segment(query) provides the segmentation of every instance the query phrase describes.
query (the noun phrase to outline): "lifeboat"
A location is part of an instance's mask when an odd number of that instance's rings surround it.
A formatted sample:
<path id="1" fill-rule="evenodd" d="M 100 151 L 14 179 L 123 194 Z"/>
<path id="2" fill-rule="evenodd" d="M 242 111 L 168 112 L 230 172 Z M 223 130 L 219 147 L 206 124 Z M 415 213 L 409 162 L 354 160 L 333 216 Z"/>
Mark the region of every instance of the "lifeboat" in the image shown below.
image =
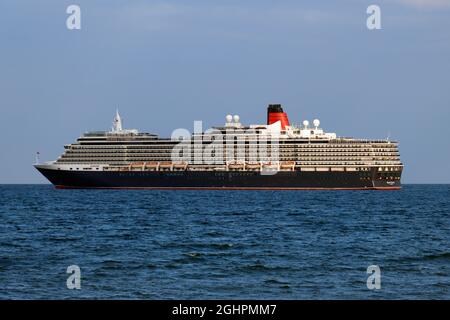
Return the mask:
<path id="1" fill-rule="evenodd" d="M 261 165 L 260 163 L 252 162 L 251 163 L 247 163 L 246 166 L 246 170 L 251 171 L 260 171 L 261 169 Z"/>
<path id="2" fill-rule="evenodd" d="M 185 171 L 187 169 L 188 165 L 186 162 L 181 162 L 177 163 L 173 163 L 173 170 L 176 171 Z"/>
<path id="3" fill-rule="evenodd" d="M 280 163 L 280 170 L 283 171 L 294 171 L 295 169 L 295 161 L 285 161 Z"/>
<path id="4" fill-rule="evenodd" d="M 146 163 L 145 164 L 145 170 L 148 171 L 157 171 L 159 168 L 159 162 L 148 162 Z"/>
<path id="5" fill-rule="evenodd" d="M 142 171 L 144 168 L 145 163 L 143 162 L 134 162 L 136 163 L 131 163 L 129 167 L 129 170 L 132 171 Z"/>
<path id="6" fill-rule="evenodd" d="M 172 171 L 173 169 L 173 163 L 171 162 L 160 162 L 159 165 L 159 170 L 162 171 Z"/>
<path id="7" fill-rule="evenodd" d="M 234 161 L 229 163 L 228 164 L 228 169 L 232 171 L 244 171 L 245 169 L 245 164 L 241 162 Z"/>
<path id="8" fill-rule="evenodd" d="M 268 162 L 263 164 L 262 165 L 262 170 L 269 171 L 278 171 L 279 169 L 279 165 L 278 163 Z"/>

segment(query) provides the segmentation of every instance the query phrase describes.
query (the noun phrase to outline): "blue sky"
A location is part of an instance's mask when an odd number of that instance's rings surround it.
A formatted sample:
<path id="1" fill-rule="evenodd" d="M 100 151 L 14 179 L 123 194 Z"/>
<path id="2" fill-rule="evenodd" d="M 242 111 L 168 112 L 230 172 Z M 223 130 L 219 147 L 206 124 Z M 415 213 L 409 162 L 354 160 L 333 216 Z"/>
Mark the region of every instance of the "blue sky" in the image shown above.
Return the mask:
<path id="1" fill-rule="evenodd" d="M 450 0 L 424 0 L 256 1 L 108 1 L 104 0 L 62 1 L 1 0 L 0 5 L 0 100 L 1 124 L 0 183 L 41 183 L 47 181 L 32 168 L 36 151 L 40 151 L 42 160 L 54 160 L 63 150 L 63 145 L 73 142 L 84 131 L 109 129 L 115 110 L 119 106 L 126 127 L 168 136 L 175 128 L 192 128 L 193 120 L 203 120 L 206 126 L 222 124 L 227 113 L 239 114 L 243 123 L 264 123 L 267 103 L 281 102 L 293 123 L 319 118 L 324 129 L 342 136 L 365 138 L 392 138 L 400 141 L 401 158 L 405 165 L 403 183 L 450 183 Z M 69 31 L 66 27 L 66 9 L 71 3 L 80 5 L 82 13 L 82 30 Z M 371 4 L 380 5 L 382 13 L 382 30 L 370 31 L 366 28 L 366 8 Z"/>

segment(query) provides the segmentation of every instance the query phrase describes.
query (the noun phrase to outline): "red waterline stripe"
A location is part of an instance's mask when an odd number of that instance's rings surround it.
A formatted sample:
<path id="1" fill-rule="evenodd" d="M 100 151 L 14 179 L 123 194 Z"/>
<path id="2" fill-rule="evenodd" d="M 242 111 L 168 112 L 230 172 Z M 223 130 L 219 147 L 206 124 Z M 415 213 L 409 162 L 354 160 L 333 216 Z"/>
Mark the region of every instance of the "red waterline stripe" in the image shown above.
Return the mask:
<path id="1" fill-rule="evenodd" d="M 83 187 L 73 186 L 55 185 L 55 189 L 98 189 L 121 190 L 261 190 L 261 191 L 265 190 L 269 191 L 271 190 L 278 191 L 301 190 L 400 190 L 402 187 L 371 187 L 363 188 L 359 187 L 351 188 L 317 188 L 293 187 L 289 188 L 275 187 Z"/>

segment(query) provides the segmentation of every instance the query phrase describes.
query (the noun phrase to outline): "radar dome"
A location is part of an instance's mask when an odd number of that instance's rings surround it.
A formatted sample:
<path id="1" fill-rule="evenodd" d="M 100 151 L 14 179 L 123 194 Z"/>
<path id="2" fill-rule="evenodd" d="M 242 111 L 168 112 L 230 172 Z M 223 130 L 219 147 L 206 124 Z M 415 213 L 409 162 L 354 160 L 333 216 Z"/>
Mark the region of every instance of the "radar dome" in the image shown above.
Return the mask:
<path id="1" fill-rule="evenodd" d="M 303 124 L 306 128 L 307 126 L 308 128 L 309 122 L 308 120 L 304 120 L 303 123 Z"/>
<path id="2" fill-rule="evenodd" d="M 234 117 L 233 118 L 235 123 L 239 123 L 240 118 L 239 115 L 234 115 Z"/>
<path id="3" fill-rule="evenodd" d="M 320 123 L 319 119 L 315 119 L 313 122 L 313 123 L 316 128 L 319 127 Z"/>
<path id="4" fill-rule="evenodd" d="M 226 117 L 226 121 L 227 123 L 231 123 L 233 119 L 232 115 L 227 115 Z"/>

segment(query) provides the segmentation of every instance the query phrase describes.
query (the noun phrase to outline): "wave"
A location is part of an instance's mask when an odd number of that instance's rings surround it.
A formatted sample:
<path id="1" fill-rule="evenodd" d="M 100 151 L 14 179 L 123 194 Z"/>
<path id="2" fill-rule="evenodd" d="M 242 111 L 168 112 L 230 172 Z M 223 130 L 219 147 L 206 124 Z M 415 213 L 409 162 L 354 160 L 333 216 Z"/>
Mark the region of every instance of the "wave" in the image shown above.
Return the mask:
<path id="1" fill-rule="evenodd" d="M 406 262 L 417 262 L 442 260 L 445 261 L 450 261 L 450 252 L 440 252 L 442 253 L 437 253 L 424 255 L 420 256 L 409 256 L 392 259 L 389 261 L 401 263 Z"/>
<path id="2" fill-rule="evenodd" d="M 273 265 L 269 265 L 262 263 L 256 263 L 252 264 L 248 264 L 235 267 L 239 271 L 294 271 L 295 269 L 291 267 L 285 266 Z"/>
<path id="3" fill-rule="evenodd" d="M 444 252 L 442 253 L 426 255 L 422 257 L 422 260 L 450 260 L 450 252 Z"/>
<path id="4" fill-rule="evenodd" d="M 161 247 L 168 248 L 204 248 L 209 249 L 207 248 L 220 249 L 226 249 L 231 248 L 236 246 L 236 244 L 228 242 L 221 242 L 211 243 L 199 242 L 183 243 L 179 243 L 178 242 L 174 243 L 160 244 Z"/>

